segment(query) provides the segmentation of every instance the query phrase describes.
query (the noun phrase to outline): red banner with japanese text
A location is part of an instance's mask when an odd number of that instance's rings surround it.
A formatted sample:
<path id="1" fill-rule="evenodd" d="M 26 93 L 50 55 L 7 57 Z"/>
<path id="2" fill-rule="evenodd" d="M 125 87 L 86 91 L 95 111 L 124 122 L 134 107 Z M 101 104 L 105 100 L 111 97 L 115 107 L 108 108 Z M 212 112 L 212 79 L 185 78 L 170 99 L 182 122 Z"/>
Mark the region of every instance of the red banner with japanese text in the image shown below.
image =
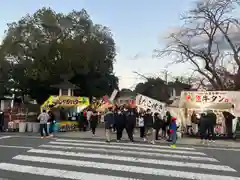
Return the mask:
<path id="1" fill-rule="evenodd" d="M 180 102 L 179 106 L 181 107 L 192 108 L 210 108 L 223 109 L 227 109 L 231 108 L 232 103 L 232 99 L 229 95 L 228 91 L 183 91 L 181 94 Z"/>

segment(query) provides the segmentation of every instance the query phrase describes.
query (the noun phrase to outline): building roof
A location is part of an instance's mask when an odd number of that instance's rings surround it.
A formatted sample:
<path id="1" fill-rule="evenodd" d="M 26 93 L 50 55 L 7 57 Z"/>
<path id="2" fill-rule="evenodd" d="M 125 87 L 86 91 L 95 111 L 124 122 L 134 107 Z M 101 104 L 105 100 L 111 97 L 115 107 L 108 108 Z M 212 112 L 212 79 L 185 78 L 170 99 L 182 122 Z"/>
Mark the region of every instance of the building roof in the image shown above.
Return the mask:
<path id="1" fill-rule="evenodd" d="M 120 92 L 119 90 L 118 97 L 125 97 L 136 96 L 136 93 L 130 90 L 121 90 Z"/>
<path id="2" fill-rule="evenodd" d="M 73 84 L 70 82 L 66 80 L 64 80 L 64 81 L 58 84 L 52 85 L 51 87 L 62 89 L 79 89 L 79 87 L 74 84 Z"/>

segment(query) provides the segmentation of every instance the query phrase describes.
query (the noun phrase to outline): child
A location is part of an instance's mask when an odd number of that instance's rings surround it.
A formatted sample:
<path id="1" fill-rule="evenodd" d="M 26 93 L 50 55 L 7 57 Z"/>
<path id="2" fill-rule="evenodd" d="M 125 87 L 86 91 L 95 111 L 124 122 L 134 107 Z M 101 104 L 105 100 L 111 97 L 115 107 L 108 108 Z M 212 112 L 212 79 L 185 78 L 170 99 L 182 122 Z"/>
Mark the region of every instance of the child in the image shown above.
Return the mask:
<path id="1" fill-rule="evenodd" d="M 170 129 L 170 135 L 172 142 L 171 146 L 172 148 L 176 148 L 177 134 L 177 127 L 176 120 L 178 120 L 174 117 L 171 118 Z"/>

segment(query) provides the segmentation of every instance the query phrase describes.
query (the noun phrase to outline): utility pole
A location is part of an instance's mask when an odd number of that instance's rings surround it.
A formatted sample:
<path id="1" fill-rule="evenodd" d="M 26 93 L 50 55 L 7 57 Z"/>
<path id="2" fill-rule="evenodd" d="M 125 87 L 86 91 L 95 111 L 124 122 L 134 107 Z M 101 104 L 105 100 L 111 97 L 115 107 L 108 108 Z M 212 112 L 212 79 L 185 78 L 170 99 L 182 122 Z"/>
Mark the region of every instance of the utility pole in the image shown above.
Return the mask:
<path id="1" fill-rule="evenodd" d="M 169 76 L 170 74 L 167 69 L 164 70 L 160 73 L 162 73 L 164 77 L 164 82 L 165 80 L 166 84 L 168 84 Z"/>

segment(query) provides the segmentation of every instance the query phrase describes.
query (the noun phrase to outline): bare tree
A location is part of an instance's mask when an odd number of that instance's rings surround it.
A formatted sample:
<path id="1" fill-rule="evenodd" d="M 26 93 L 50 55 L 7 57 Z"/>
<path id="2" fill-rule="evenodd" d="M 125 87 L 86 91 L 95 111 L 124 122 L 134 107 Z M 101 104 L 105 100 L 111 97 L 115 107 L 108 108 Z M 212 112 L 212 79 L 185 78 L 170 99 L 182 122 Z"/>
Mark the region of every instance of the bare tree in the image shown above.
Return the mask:
<path id="1" fill-rule="evenodd" d="M 184 26 L 177 31 L 171 33 L 168 38 L 168 43 L 165 49 L 161 50 L 155 50 L 158 57 L 162 57 L 164 55 L 174 55 L 174 63 L 191 63 L 195 69 L 194 72 L 198 72 L 202 76 L 209 82 L 210 82 L 214 89 L 219 90 L 233 89 L 239 87 L 236 81 L 236 75 L 240 74 L 240 61 L 239 57 L 240 47 L 240 41 L 237 42 L 234 35 L 239 31 L 239 24 L 237 19 L 232 17 L 231 13 L 238 5 L 238 0 L 199 0 L 194 8 L 184 14 L 181 19 L 184 23 Z M 233 69 L 229 70 L 226 66 L 226 62 L 230 60 L 234 59 L 233 65 L 238 67 L 237 70 L 239 73 L 233 72 Z"/>

